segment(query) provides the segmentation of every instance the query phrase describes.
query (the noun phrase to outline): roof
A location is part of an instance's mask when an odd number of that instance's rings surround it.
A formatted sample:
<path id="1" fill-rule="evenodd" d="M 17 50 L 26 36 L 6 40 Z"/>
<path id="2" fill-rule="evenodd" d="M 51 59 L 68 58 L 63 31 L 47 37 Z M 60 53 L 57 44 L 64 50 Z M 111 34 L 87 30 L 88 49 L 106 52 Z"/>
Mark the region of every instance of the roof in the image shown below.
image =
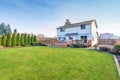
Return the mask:
<path id="1" fill-rule="evenodd" d="M 70 24 L 66 24 L 63 26 L 58 27 L 57 29 L 63 28 L 67 28 L 76 27 L 81 25 L 90 24 L 94 21 L 97 28 L 98 28 L 97 24 L 95 19 L 91 20 L 81 22 Z"/>

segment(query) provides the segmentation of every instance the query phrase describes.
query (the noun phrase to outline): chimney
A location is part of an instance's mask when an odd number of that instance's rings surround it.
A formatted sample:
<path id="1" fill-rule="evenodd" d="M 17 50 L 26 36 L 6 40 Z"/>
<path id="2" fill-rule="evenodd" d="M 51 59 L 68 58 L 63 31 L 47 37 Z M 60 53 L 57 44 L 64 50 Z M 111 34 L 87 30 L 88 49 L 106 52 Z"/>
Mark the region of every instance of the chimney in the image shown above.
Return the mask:
<path id="1" fill-rule="evenodd" d="M 65 26 L 69 26 L 71 23 L 68 18 L 67 20 L 66 18 Z"/>

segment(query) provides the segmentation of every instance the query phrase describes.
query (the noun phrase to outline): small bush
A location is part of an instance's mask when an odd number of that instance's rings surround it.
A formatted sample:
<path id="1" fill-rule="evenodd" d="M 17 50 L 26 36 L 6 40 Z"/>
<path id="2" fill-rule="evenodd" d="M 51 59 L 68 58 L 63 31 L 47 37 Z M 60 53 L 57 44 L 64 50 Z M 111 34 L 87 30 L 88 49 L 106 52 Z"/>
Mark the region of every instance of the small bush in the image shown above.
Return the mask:
<path id="1" fill-rule="evenodd" d="M 115 54 L 120 55 L 120 45 L 116 45 L 114 46 L 117 51 Z"/>
<path id="2" fill-rule="evenodd" d="M 48 46 L 43 43 L 38 43 L 38 46 Z"/>
<path id="3" fill-rule="evenodd" d="M 99 50 L 102 51 L 108 51 L 111 50 L 107 47 L 99 47 Z"/>
<path id="4" fill-rule="evenodd" d="M 37 43 L 32 43 L 31 45 L 33 46 L 37 46 Z"/>
<path id="5" fill-rule="evenodd" d="M 24 47 L 27 45 L 23 44 L 20 46 Z"/>
<path id="6" fill-rule="evenodd" d="M 98 46 L 98 44 L 95 44 L 94 47 L 96 50 Z"/>
<path id="7" fill-rule="evenodd" d="M 119 52 L 120 50 L 120 45 L 115 45 L 115 50 L 116 48 Z"/>
<path id="8" fill-rule="evenodd" d="M 74 44 L 73 47 L 76 48 L 82 48 L 82 45 L 80 44 Z"/>

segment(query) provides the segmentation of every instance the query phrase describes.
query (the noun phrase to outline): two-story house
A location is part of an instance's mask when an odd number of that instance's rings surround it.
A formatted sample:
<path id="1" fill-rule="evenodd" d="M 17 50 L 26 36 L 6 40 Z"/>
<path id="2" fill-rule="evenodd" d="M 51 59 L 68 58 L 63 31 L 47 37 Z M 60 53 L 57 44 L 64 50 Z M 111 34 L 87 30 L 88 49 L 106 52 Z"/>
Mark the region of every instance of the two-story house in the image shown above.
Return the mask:
<path id="1" fill-rule="evenodd" d="M 92 20 L 81 22 L 76 23 L 72 23 L 68 20 L 70 19 L 67 19 L 64 26 L 61 26 L 57 28 L 57 40 L 64 41 L 74 40 L 72 41 L 77 40 L 82 40 L 85 42 L 83 43 L 88 43 L 88 42 L 90 39 L 92 43 L 91 44 L 92 46 L 98 43 L 98 30 L 97 32 L 98 27 L 96 21 L 97 20 Z"/>

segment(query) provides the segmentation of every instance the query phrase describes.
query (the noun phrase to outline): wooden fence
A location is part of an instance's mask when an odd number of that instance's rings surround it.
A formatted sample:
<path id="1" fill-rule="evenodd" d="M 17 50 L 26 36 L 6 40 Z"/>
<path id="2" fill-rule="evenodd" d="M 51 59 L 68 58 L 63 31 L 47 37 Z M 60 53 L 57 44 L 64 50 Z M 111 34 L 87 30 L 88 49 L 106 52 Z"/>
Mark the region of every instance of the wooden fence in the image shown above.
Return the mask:
<path id="1" fill-rule="evenodd" d="M 99 39 L 98 42 L 100 44 L 107 45 L 111 45 L 120 44 L 120 39 Z"/>

